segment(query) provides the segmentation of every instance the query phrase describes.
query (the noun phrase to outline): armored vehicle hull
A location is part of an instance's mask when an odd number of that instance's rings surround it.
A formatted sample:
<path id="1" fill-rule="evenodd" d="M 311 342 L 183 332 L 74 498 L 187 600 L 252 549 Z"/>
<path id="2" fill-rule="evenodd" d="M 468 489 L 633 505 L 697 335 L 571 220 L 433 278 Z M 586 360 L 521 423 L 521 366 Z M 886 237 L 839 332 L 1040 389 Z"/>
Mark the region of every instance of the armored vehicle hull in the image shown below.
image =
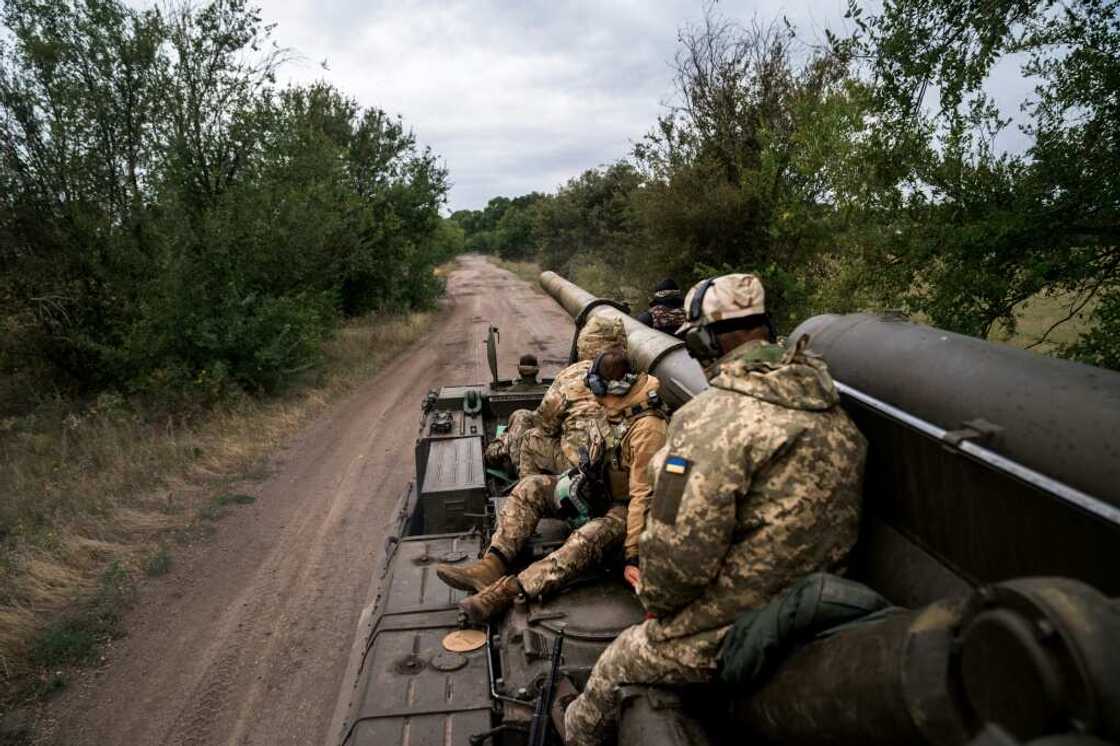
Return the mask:
<path id="1" fill-rule="evenodd" d="M 749 686 L 626 687 L 622 695 L 619 744 L 721 744 L 725 743 L 999 745 L 1120 743 L 1120 612 L 1115 601 L 1120 553 L 1116 446 L 1120 432 L 1120 375 L 1001 348 L 895 319 L 859 315 L 810 318 L 790 338 L 810 333 L 813 349 L 825 355 L 842 392 L 843 403 L 870 442 L 861 537 L 848 576 L 876 590 L 894 606 L 881 620 L 819 637 L 800 637 Z M 535 407 L 548 385 L 500 381 L 495 368 L 491 383 L 446 387 L 425 399 L 416 448 L 416 482 L 398 506 L 396 534 L 386 546 L 376 597 L 363 622 L 338 714 L 340 739 L 344 744 L 526 745 L 556 639 L 564 636 L 560 671 L 581 688 L 598 656 L 618 633 L 644 614 L 613 558 L 550 600 L 520 599 L 508 613 L 478 633 L 457 634 L 465 625 L 456 605 L 464 595 L 437 580 L 433 564 L 473 560 L 485 547 L 512 476 L 485 467 L 483 451 L 515 409 Z M 580 325 L 596 313 L 623 319 L 634 364 L 659 376 L 669 406 L 678 407 L 707 388 L 703 372 L 677 340 L 639 324 L 618 304 L 595 297 L 553 273 L 543 273 L 542 285 Z M 545 520 L 519 562 L 543 556 L 563 541 L 566 525 Z"/>

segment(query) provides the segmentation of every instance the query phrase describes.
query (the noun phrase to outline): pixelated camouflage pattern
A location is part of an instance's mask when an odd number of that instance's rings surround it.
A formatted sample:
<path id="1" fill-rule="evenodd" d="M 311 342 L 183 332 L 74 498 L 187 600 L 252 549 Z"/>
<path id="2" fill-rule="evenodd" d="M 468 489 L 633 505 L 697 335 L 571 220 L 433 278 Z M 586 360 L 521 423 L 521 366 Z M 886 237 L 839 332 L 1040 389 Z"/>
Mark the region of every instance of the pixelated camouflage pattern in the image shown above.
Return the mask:
<path id="1" fill-rule="evenodd" d="M 596 746 L 611 741 L 617 726 L 620 686 L 633 683 L 672 685 L 707 682 L 715 678 L 719 651 L 719 642 L 709 635 L 702 639 L 653 640 L 649 638 L 650 621 L 625 629 L 600 656 L 581 695 L 572 702 L 565 711 L 565 745 L 570 746 Z"/>
<path id="2" fill-rule="evenodd" d="M 866 441 L 839 405 L 839 397 L 823 360 L 804 351 L 804 341 L 788 353 L 766 342 L 749 342 L 718 361 L 710 388 L 677 411 L 670 426 L 667 446 L 652 461 L 656 480 L 661 480 L 667 455 L 683 457 L 691 463 L 680 494 L 663 496 L 655 490 L 650 520 L 640 539 L 642 582 L 638 594 L 646 608 L 657 617 L 649 629 L 649 638 L 665 640 L 722 628 L 731 623 L 743 609 L 760 606 L 794 580 L 812 572 L 833 570 L 842 565 L 857 537 Z M 674 521 L 659 520 L 658 501 L 680 497 Z"/>
<path id="3" fill-rule="evenodd" d="M 608 742 L 616 726 L 619 684 L 680 684 L 714 679 L 722 639 L 740 611 L 763 605 L 799 577 L 841 565 L 856 540 L 866 441 L 838 406 L 838 395 L 822 360 L 804 352 L 803 341 L 791 353 L 773 344 L 754 342 L 738 348 L 714 365 L 712 387 L 676 412 L 669 428 L 668 442 L 650 464 L 656 476 L 653 515 L 639 541 L 642 573 L 638 597 L 658 617 L 624 631 L 599 658 L 583 692 L 565 711 L 566 744 L 590 746 Z M 658 502 L 672 496 L 656 492 L 669 454 L 690 461 L 674 521 L 661 521 Z"/>
<path id="4" fill-rule="evenodd" d="M 652 321 L 652 328 L 670 334 L 674 334 L 686 322 L 686 314 L 682 308 L 675 308 L 659 304 L 650 306 L 649 311 Z"/>

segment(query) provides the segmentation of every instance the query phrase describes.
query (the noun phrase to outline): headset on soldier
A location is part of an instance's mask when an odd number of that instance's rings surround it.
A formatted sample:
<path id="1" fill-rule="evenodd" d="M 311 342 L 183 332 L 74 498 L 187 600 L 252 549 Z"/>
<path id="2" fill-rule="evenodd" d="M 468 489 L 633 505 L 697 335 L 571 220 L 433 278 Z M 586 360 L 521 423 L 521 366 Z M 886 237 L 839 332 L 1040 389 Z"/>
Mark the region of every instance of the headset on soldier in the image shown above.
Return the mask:
<path id="1" fill-rule="evenodd" d="M 741 329 L 748 329 L 764 325 L 767 329 L 769 341 L 773 344 L 777 339 L 776 331 L 769 312 L 744 317 L 714 321 L 708 324 L 699 323 L 703 315 L 703 301 L 705 294 L 717 278 L 711 277 L 702 281 L 694 294 L 688 311 L 687 321 L 695 325 L 686 332 L 685 340 L 687 349 L 693 357 L 702 360 L 711 360 L 719 358 L 725 353 L 717 338 L 719 334 Z"/>

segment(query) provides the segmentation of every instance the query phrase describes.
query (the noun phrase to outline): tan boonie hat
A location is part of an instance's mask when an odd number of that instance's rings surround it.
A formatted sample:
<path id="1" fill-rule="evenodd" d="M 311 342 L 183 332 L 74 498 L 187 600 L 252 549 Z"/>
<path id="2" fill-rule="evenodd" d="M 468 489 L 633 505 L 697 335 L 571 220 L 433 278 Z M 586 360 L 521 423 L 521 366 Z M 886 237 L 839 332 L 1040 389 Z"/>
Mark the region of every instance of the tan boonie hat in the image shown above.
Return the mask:
<path id="1" fill-rule="evenodd" d="M 711 280 L 705 280 L 693 286 L 686 296 L 683 307 L 686 313 L 686 322 L 676 331 L 678 335 L 696 327 L 728 319 L 740 318 L 765 313 L 765 292 L 761 281 L 757 276 L 747 273 L 737 273 L 720 276 Z M 704 289 L 698 305 L 695 301 L 702 289 Z"/>
<path id="2" fill-rule="evenodd" d="M 591 317 L 580 331 L 577 341 L 577 354 L 580 360 L 590 360 L 600 353 L 612 347 L 619 347 L 625 350 L 627 346 L 627 341 L 624 326 L 621 320 L 601 317 L 596 315 Z"/>

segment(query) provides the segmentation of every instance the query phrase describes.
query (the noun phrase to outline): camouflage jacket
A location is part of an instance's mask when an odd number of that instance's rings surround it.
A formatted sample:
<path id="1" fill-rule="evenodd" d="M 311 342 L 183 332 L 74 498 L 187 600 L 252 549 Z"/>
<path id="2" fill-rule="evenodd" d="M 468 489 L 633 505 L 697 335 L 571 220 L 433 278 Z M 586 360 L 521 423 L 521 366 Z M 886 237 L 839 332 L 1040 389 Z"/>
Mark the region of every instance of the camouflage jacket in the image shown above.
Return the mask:
<path id="1" fill-rule="evenodd" d="M 650 307 L 649 311 L 652 321 L 650 325 L 655 329 L 670 334 L 675 334 L 678 328 L 685 322 L 686 318 L 685 311 L 681 308 L 676 308 L 659 304 L 655 304 Z"/>
<path id="2" fill-rule="evenodd" d="M 729 353 L 712 368 L 711 387 L 676 412 L 669 429 L 668 443 L 650 464 L 656 478 L 650 518 L 640 539 L 642 582 L 638 593 L 645 607 L 657 617 L 649 629 L 652 639 L 666 639 L 706 632 L 720 636 L 743 609 L 761 606 L 800 576 L 840 566 L 857 538 L 866 441 L 840 407 L 838 395 L 824 361 L 798 347 L 790 352 L 770 343 L 750 342 Z"/>
<path id="3" fill-rule="evenodd" d="M 589 431 L 596 426 L 605 424 L 604 411 L 584 382 L 592 361 L 580 361 L 569 366 L 558 373 L 536 409 L 535 423 L 537 428 L 548 437 L 559 439 L 562 451 L 570 464 L 578 464 L 579 448 L 589 446 Z"/>
<path id="4" fill-rule="evenodd" d="M 658 390 L 660 381 L 652 375 L 641 374 L 629 392 L 622 396 L 606 395 L 599 400 L 606 414 L 607 430 L 598 432 L 607 448 L 607 463 L 612 493 L 616 499 L 628 500 L 625 551 L 627 559 L 637 559 L 639 555 L 639 537 L 644 527 L 653 489 L 649 468 L 651 460 L 666 442 L 667 418 L 661 410 L 648 408 L 649 394 Z"/>

